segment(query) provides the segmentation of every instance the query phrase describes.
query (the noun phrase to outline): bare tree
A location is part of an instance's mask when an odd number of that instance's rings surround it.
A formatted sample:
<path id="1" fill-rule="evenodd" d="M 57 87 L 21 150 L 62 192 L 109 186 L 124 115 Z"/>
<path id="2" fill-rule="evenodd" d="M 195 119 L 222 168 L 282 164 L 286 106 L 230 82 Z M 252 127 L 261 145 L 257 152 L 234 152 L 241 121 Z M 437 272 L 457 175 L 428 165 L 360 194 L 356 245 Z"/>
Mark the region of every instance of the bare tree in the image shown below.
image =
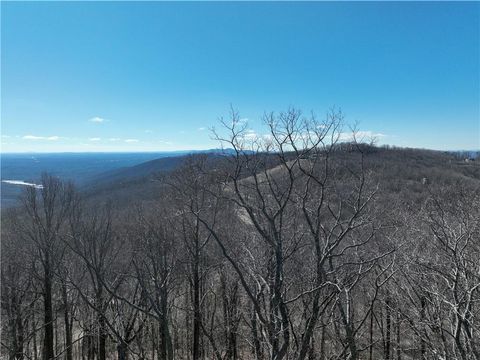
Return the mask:
<path id="1" fill-rule="evenodd" d="M 15 217 L 19 216 L 15 210 L 2 216 L 2 233 L 1 252 L 2 256 L 1 267 L 1 301 L 3 317 L 2 325 L 2 346 L 3 350 L 8 352 L 8 358 L 20 360 L 24 359 L 25 355 L 29 354 L 28 344 L 28 340 L 30 336 L 29 331 L 28 321 L 32 314 L 32 306 L 38 298 L 35 294 L 33 284 L 33 280 L 30 257 L 30 252 L 25 242 L 20 241 L 21 239 L 15 233 Z"/>
<path id="2" fill-rule="evenodd" d="M 423 151 L 376 147 L 353 128 L 344 131 L 342 112 L 331 110 L 322 121 L 293 109 L 281 113 L 264 115 L 264 134 L 251 130 L 235 111 L 213 135 L 226 149 L 222 153 L 187 155 L 179 167 L 149 181 L 150 198 L 125 207 L 100 199 L 81 198 L 70 184 L 44 174 L 41 187 L 29 187 L 22 196 L 22 208 L 2 215 L 2 253 L 1 272 L 2 350 L 9 359 L 75 359 L 205 359 L 226 360 L 249 359 L 266 360 L 443 359 L 480 360 L 479 325 L 480 279 L 479 275 L 480 203 L 477 168 L 463 167 L 456 173 L 452 156 Z M 433 171 L 429 166 L 437 161 L 441 167 Z"/>
<path id="3" fill-rule="evenodd" d="M 177 254 L 178 248 L 175 243 L 176 239 L 167 217 L 166 211 L 149 209 L 148 213 L 145 209 L 137 209 L 137 219 L 129 233 L 131 238 L 134 255 L 133 263 L 138 281 L 147 300 L 148 315 L 158 321 L 159 342 L 158 349 L 158 359 L 174 359 L 174 351 L 170 325 L 170 313 L 172 305 L 172 293 L 178 285 L 178 263 Z"/>
<path id="4" fill-rule="evenodd" d="M 340 283 L 335 272 L 344 265 L 337 259 L 348 259 L 371 240 L 375 229 L 370 225 L 370 231 L 364 230 L 371 222 L 363 216 L 376 191 L 368 190 L 365 170 L 362 165 L 358 171 L 347 169 L 346 175 L 331 174 L 330 159 L 340 135 L 339 131 L 342 119 L 341 113 L 329 113 L 325 122 L 318 122 L 315 117 L 304 118 L 295 109 L 277 116 L 270 114 L 264 119 L 270 131 L 266 136 L 252 137 L 246 126 L 239 121 L 238 113 L 233 112 L 231 122 L 223 122 L 228 134 L 226 138 L 217 133 L 218 139 L 234 149 L 235 155 L 230 158 L 224 174 L 213 188 L 202 190 L 211 197 L 201 208 L 190 206 L 190 210 L 210 233 L 237 274 L 258 319 L 271 359 L 282 359 L 288 355 L 294 336 L 297 358 L 304 359 L 311 347 L 313 334 L 319 317 L 340 294 L 348 290 L 348 285 Z M 219 212 L 230 217 L 231 221 L 239 221 L 254 242 L 244 245 L 248 248 L 255 247 L 255 240 L 266 250 L 263 255 L 264 266 L 260 274 L 254 271 L 260 260 L 250 253 L 243 256 L 233 255 L 227 244 L 232 222 L 220 224 Z M 311 264 L 314 276 L 308 281 L 302 281 L 289 270 L 290 262 L 301 253 L 304 264 Z M 310 296 L 308 315 L 302 324 L 293 327 L 291 316 L 299 300 Z M 348 322 L 347 315 L 342 315 L 346 328 L 349 352 L 352 358 L 358 357 L 353 339 L 355 334 Z M 362 275 L 372 269 L 376 259 L 386 255 L 382 254 L 371 259 L 360 259 L 356 264 L 360 269 L 355 284 Z M 351 237 L 354 232 L 358 234 L 361 230 L 366 233 L 365 237 Z M 265 291 L 268 301 L 261 301 Z M 337 305 L 342 314 L 341 302 L 336 301 Z M 343 183 L 335 183 L 344 176 Z M 247 260 L 253 257 L 253 263 Z"/>
<path id="5" fill-rule="evenodd" d="M 43 360 L 51 360 L 55 358 L 54 343 L 54 320 L 53 297 L 54 275 L 60 263 L 64 250 L 62 235 L 64 228 L 73 204 L 74 192 L 73 186 L 47 174 L 42 174 L 41 189 L 34 187 L 28 187 L 24 193 L 22 199 L 23 208 L 25 215 L 18 224 L 19 231 L 26 241 L 31 242 L 35 261 L 34 270 L 42 285 L 42 291 L 44 319 L 44 329 Z"/>

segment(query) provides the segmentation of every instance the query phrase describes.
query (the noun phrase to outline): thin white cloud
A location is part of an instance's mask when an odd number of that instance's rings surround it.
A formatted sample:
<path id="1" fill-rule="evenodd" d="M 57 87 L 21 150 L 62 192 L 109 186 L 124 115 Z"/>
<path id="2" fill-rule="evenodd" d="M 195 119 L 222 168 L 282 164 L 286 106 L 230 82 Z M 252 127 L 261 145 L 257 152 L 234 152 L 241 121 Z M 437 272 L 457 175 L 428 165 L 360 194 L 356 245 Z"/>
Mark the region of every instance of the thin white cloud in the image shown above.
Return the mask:
<path id="1" fill-rule="evenodd" d="M 128 143 L 135 143 L 139 141 L 138 139 L 126 139 L 125 142 Z"/>
<path id="2" fill-rule="evenodd" d="M 105 119 L 97 116 L 94 117 L 88 120 L 89 122 L 98 123 L 102 123 L 107 121 L 109 121 Z"/>
<path id="3" fill-rule="evenodd" d="M 249 120 L 248 118 L 240 118 L 240 119 L 233 121 L 232 122 L 232 126 L 236 126 L 243 125 L 247 124 Z"/>
<path id="4" fill-rule="evenodd" d="M 147 133 L 153 133 L 153 131 L 148 129 L 143 132 Z"/>
<path id="5" fill-rule="evenodd" d="M 101 139 L 102 138 L 95 137 L 93 138 L 89 138 L 89 141 L 96 142 L 96 141 L 100 141 Z"/>
<path id="6" fill-rule="evenodd" d="M 114 142 L 122 140 L 119 138 L 109 138 L 109 141 Z"/>
<path id="7" fill-rule="evenodd" d="M 205 127 L 201 127 L 197 129 L 199 130 L 197 131 L 203 131 L 207 129 Z"/>
<path id="8" fill-rule="evenodd" d="M 60 139 L 60 137 L 58 136 L 47 136 L 49 137 L 41 136 L 30 135 L 26 135 L 22 137 L 22 139 L 27 140 L 40 140 L 55 141 Z"/>
<path id="9" fill-rule="evenodd" d="M 251 129 L 247 129 L 241 136 L 242 139 L 248 142 L 252 142 L 261 140 L 270 141 L 272 138 L 271 134 L 265 133 L 267 134 L 258 134 L 255 130 Z"/>
<path id="10" fill-rule="evenodd" d="M 359 141 L 365 140 L 368 139 L 377 139 L 386 137 L 388 135 L 386 135 L 382 133 L 376 133 L 372 131 L 368 130 L 368 131 L 345 132 L 340 133 L 339 136 L 339 140 L 342 141 L 351 141 L 355 139 Z"/>
<path id="11" fill-rule="evenodd" d="M 44 137 L 31 135 L 26 135 L 22 137 L 23 139 L 28 140 L 41 140 L 45 139 Z"/>
<path id="12" fill-rule="evenodd" d="M 8 135 L 2 135 L 2 138 L 10 138 L 10 136 Z"/>

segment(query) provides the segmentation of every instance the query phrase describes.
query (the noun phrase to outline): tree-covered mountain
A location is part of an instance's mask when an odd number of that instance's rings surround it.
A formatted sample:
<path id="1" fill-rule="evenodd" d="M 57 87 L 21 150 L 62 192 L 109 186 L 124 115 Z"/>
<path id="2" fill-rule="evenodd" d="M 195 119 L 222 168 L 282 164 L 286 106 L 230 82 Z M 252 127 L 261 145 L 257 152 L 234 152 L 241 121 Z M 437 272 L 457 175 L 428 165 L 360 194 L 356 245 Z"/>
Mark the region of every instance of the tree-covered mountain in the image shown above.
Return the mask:
<path id="1" fill-rule="evenodd" d="M 477 359 L 480 355 L 479 307 L 480 295 L 480 162 L 457 153 L 375 146 L 360 142 L 339 143 L 337 133 L 339 117 L 333 112 L 324 124 L 291 112 L 271 120 L 269 137 L 252 139 L 234 126 L 226 143 L 234 151 L 196 154 L 154 160 L 98 174 L 92 183 L 77 188 L 55 176 L 43 175 L 40 187 L 25 187 L 20 206 L 2 210 L 2 351 L 12 358 L 42 358 L 129 359 L 323 359 Z"/>

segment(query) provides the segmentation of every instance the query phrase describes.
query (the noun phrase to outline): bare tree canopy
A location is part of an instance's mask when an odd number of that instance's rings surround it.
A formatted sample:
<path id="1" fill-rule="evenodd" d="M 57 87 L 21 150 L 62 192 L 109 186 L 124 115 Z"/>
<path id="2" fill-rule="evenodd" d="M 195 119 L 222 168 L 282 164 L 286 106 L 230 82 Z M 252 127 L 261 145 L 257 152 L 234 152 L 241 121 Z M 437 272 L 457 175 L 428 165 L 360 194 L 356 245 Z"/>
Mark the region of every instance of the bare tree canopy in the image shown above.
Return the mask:
<path id="1" fill-rule="evenodd" d="M 212 133 L 225 151 L 185 156 L 180 165 L 149 180 L 148 187 L 138 181 L 136 192 L 144 195 L 135 201 L 117 197 L 118 192 L 86 195 L 67 182 L 45 173 L 41 186 L 26 188 L 20 207 L 2 212 L 2 259 L 1 263 L 2 359 L 84 360 L 129 359 L 301 360 L 420 359 L 480 360 L 480 166 L 466 163 L 447 154 L 418 150 L 380 147 L 346 124 L 342 112 L 334 109 L 321 118 L 293 109 L 264 115 L 265 135 L 253 133 L 235 110 Z"/>

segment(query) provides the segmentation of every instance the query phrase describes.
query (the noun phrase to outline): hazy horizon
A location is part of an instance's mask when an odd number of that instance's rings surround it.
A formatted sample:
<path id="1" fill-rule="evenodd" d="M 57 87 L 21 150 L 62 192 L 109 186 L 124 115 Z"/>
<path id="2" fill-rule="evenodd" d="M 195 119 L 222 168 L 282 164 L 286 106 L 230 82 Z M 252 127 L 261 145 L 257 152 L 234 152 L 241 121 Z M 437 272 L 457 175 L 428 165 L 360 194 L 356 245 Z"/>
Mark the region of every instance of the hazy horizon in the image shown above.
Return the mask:
<path id="1" fill-rule="evenodd" d="M 221 148 L 209 148 L 207 149 L 190 149 L 168 150 L 153 150 L 147 151 L 137 150 L 124 151 L 120 150 L 116 151 L 98 151 L 94 150 L 90 151 L 22 151 L 12 151 L 10 152 L 0 151 L 0 155 L 13 155 L 17 154 L 21 155 L 36 154 L 123 154 L 132 154 L 139 153 L 137 154 L 148 153 L 153 154 L 157 153 L 162 154 L 167 153 L 171 153 L 173 154 L 178 153 L 201 152 L 217 150 L 221 150 Z M 387 144 L 383 144 L 378 146 L 389 146 L 396 147 L 402 149 L 414 149 L 431 151 L 448 152 L 473 152 L 480 151 L 480 147 L 476 148 L 454 149 L 437 149 L 417 147 L 404 147 L 395 145 Z"/>

